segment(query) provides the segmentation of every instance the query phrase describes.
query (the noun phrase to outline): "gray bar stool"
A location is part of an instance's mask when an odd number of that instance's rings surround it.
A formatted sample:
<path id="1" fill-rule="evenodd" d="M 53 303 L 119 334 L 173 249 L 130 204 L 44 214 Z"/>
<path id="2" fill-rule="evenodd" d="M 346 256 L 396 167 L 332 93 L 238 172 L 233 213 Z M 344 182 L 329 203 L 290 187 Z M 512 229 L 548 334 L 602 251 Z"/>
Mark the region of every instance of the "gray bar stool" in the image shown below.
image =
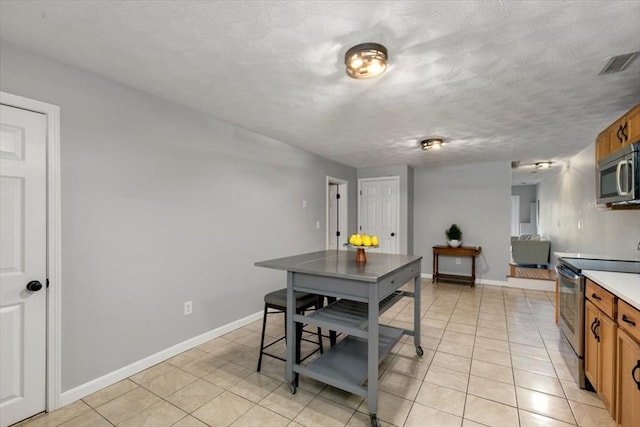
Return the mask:
<path id="1" fill-rule="evenodd" d="M 265 355 L 279 360 L 286 361 L 286 359 L 276 355 L 264 351 L 282 340 L 286 340 L 286 331 L 287 319 L 286 315 L 287 297 L 287 288 L 276 290 L 265 295 L 264 299 L 265 303 L 261 338 L 260 353 L 257 368 L 258 373 L 261 369 L 262 357 Z M 296 322 L 296 363 L 299 363 L 318 351 L 323 352 L 322 336 L 320 327 L 317 328 L 318 341 L 316 342 L 302 337 L 303 329 L 303 325 Z M 285 335 L 264 346 L 267 314 L 285 313 Z M 322 307 L 324 297 L 304 292 L 295 292 L 296 302 L 296 306 L 295 310 L 296 314 L 302 314 L 311 309 L 318 309 Z M 301 359 L 300 350 L 300 344 L 302 340 L 317 344 L 318 348 Z M 270 309 L 275 311 L 268 311 Z"/>

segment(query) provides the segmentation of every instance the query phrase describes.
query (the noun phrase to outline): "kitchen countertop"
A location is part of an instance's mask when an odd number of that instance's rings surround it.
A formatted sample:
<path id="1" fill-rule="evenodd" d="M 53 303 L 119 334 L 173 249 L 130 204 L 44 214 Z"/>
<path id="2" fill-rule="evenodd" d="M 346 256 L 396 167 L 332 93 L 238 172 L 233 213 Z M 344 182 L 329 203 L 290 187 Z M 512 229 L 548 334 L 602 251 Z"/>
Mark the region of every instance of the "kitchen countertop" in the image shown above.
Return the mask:
<path id="1" fill-rule="evenodd" d="M 558 252 L 554 252 L 554 256 L 561 258 L 579 258 L 590 259 L 605 260 L 628 261 L 640 261 L 640 255 L 634 259 L 632 258 L 624 257 L 609 255 L 601 255 L 580 253 Z"/>
<path id="2" fill-rule="evenodd" d="M 637 309 L 640 310 L 640 274 L 611 272 L 606 271 L 582 270 L 582 274 Z"/>

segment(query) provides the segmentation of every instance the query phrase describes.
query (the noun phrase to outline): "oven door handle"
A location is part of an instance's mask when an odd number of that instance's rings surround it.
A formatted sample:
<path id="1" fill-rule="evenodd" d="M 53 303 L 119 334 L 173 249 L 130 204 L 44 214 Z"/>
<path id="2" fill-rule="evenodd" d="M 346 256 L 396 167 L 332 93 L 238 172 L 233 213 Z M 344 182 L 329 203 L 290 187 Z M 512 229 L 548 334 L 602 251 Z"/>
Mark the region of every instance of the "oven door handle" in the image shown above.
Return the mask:
<path id="1" fill-rule="evenodd" d="M 557 265 L 556 268 L 556 272 L 573 283 L 578 284 L 580 283 L 581 276 L 576 274 L 572 271 L 568 269 L 561 265 Z"/>

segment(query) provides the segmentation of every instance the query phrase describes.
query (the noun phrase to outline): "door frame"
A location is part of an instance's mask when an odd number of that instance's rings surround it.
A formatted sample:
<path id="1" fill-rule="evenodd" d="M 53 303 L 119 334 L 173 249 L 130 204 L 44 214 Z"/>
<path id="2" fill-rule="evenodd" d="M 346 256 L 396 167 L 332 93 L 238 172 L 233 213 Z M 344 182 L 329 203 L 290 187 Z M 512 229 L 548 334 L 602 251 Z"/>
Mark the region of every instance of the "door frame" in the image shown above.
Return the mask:
<path id="1" fill-rule="evenodd" d="M 514 236 L 513 232 L 516 232 L 515 237 L 520 235 L 520 195 L 511 195 L 511 215 L 510 235 Z"/>
<path id="2" fill-rule="evenodd" d="M 325 192 L 326 192 L 325 199 L 326 204 L 325 223 L 325 237 L 326 241 L 325 248 L 329 250 L 330 244 L 328 232 L 330 226 L 329 221 L 330 220 L 329 215 L 330 210 L 329 207 L 329 184 L 337 184 L 340 196 L 340 200 L 344 202 L 340 205 L 344 205 L 339 214 L 341 227 L 341 240 L 348 241 L 348 195 L 348 181 L 343 179 L 333 177 L 326 175 Z M 337 249 L 340 250 L 339 246 Z"/>
<path id="3" fill-rule="evenodd" d="M 48 284 L 46 290 L 47 294 L 46 313 L 47 322 L 46 331 L 46 391 L 45 408 L 47 412 L 59 408 L 61 392 L 61 291 L 61 200 L 60 163 L 60 121 L 59 106 L 0 91 L 0 103 L 9 106 L 44 114 L 47 119 L 46 154 L 47 204 L 46 208 L 47 218 L 47 278 Z"/>
<path id="4" fill-rule="evenodd" d="M 402 233 L 399 232 L 401 219 L 400 214 L 400 176 L 390 176 L 366 178 L 358 178 L 358 192 L 357 215 L 357 232 L 360 232 L 361 220 L 361 208 L 362 186 L 362 182 L 384 181 L 388 181 L 392 180 L 395 181 L 396 187 L 396 231 L 395 231 L 397 239 L 396 246 L 396 253 L 401 253 Z"/>

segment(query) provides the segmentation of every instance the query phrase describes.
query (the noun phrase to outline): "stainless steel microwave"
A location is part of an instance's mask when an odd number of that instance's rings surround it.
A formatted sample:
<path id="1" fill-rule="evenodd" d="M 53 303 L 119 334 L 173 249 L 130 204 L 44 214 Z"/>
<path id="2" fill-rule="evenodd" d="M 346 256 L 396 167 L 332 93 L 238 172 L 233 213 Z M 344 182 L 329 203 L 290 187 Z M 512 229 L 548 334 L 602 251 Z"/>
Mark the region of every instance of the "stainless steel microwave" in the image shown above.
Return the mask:
<path id="1" fill-rule="evenodd" d="M 597 187 L 598 203 L 610 203 L 615 205 L 634 204 L 640 204 L 640 142 L 626 146 L 598 162 L 597 175 Z"/>

